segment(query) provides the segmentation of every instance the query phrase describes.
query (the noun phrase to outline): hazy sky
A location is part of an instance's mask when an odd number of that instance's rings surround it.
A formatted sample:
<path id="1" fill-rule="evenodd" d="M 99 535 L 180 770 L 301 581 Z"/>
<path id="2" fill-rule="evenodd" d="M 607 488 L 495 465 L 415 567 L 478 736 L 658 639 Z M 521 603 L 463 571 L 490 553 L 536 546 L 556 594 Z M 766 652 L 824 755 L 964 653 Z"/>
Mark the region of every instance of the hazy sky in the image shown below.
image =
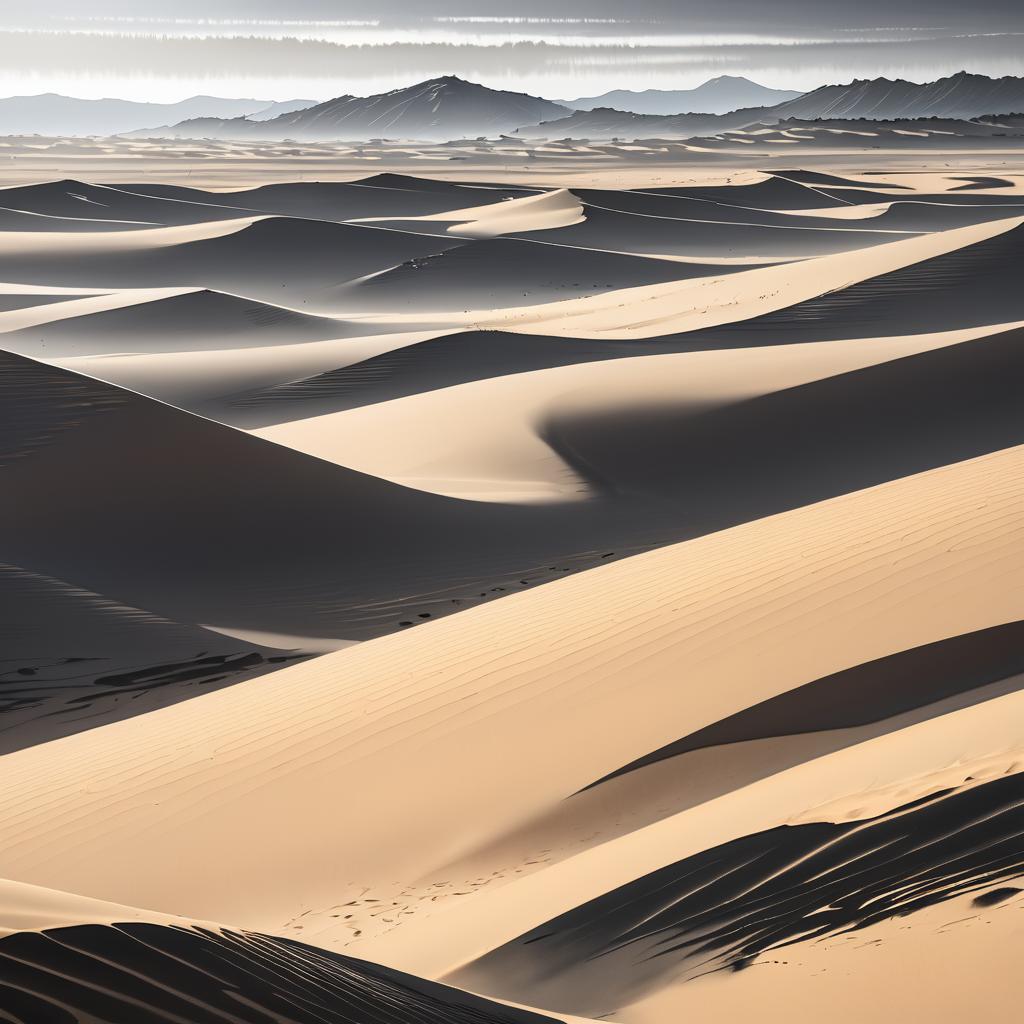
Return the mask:
<path id="1" fill-rule="evenodd" d="M 89 97 L 116 95 L 139 99 L 174 100 L 197 93 L 280 99 L 377 92 L 448 72 L 492 85 L 564 99 L 621 88 L 688 88 L 718 74 L 746 75 L 768 85 L 798 89 L 880 75 L 924 81 L 962 69 L 997 75 L 1024 74 L 1024 0 L 630 0 L 433 0 L 89 0 L 0 0 L 0 95 L 54 91 Z"/>

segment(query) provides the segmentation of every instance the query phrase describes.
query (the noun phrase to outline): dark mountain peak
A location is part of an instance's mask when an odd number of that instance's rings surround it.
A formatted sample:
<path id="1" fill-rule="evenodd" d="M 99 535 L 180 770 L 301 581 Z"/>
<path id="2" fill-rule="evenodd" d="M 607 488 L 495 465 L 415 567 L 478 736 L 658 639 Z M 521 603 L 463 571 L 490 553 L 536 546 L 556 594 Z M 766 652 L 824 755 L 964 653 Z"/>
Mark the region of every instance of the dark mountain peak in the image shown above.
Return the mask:
<path id="1" fill-rule="evenodd" d="M 221 119 L 219 131 L 215 122 L 202 121 L 203 136 L 307 140 L 395 138 L 440 140 L 501 134 L 522 126 L 567 115 L 570 109 L 547 100 L 516 92 L 497 90 L 451 75 L 443 75 L 402 88 L 366 97 L 343 96 L 264 120 L 239 122 Z M 168 130 L 175 137 L 189 137 L 190 123 L 181 121 Z M 192 130 L 200 126 L 193 121 Z"/>

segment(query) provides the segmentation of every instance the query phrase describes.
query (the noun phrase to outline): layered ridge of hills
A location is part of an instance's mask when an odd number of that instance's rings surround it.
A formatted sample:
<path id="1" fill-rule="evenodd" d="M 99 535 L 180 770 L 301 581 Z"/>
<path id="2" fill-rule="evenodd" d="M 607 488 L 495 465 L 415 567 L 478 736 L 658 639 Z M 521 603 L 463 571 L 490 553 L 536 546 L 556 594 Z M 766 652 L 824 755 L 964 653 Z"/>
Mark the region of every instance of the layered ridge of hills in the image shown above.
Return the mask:
<path id="1" fill-rule="evenodd" d="M 835 127 L 858 127 L 858 122 L 911 122 L 936 118 L 958 121 L 982 120 L 1013 126 L 1014 122 L 993 112 L 1024 110 L 1024 78 L 1009 77 L 998 79 L 963 72 L 925 85 L 882 78 L 853 82 L 846 85 L 825 86 L 797 98 L 771 106 L 741 108 L 724 113 L 637 113 L 608 106 L 579 111 L 555 121 L 520 128 L 517 134 L 527 137 L 610 138 L 614 137 L 683 139 L 709 136 L 762 124 L 768 126 L 827 121 Z"/>
<path id="2" fill-rule="evenodd" d="M 559 101 L 570 108 L 585 111 L 601 108 L 608 108 L 640 114 L 671 115 L 695 113 L 724 114 L 743 108 L 772 105 L 794 100 L 802 96 L 802 92 L 769 88 L 744 77 L 724 75 L 712 79 L 693 89 L 683 90 L 650 89 L 641 91 L 622 89 L 614 90 L 595 96 Z"/>
<path id="3" fill-rule="evenodd" d="M 1006 77 L 997 79 L 962 71 L 954 75 L 924 84 L 889 79 L 857 80 L 845 85 L 824 86 L 795 99 L 772 108 L 772 114 L 780 118 L 862 118 L 881 120 L 928 117 L 971 118 L 998 112 L 1024 109 L 1024 77 Z"/>
<path id="4" fill-rule="evenodd" d="M 430 139 L 449 139 L 462 136 L 502 134 L 523 125 L 565 116 L 572 111 L 558 103 L 521 93 L 495 90 L 452 76 L 445 76 L 369 97 L 343 96 L 256 124 L 245 118 L 197 118 L 144 134 L 178 137 L 259 138 L 287 138 L 309 140 L 361 139 L 385 136 Z"/>
<path id="5" fill-rule="evenodd" d="M 142 103 L 123 100 L 84 100 L 54 95 L 0 99 L 0 134 L 35 134 L 55 136 L 122 135 L 130 137 L 238 140 L 359 141 L 387 138 L 437 141 L 513 134 L 527 138 L 698 138 L 750 127 L 792 121 L 907 121 L 929 118 L 1005 121 L 1004 112 L 1024 110 L 1024 77 L 999 78 L 962 72 L 927 84 L 882 78 L 825 86 L 802 95 L 763 87 L 744 78 L 721 76 L 693 90 L 619 90 L 561 103 L 522 93 L 496 90 L 449 75 L 368 97 L 345 95 L 320 103 L 299 99 L 276 103 L 199 96 L 174 104 Z"/>
<path id="6" fill-rule="evenodd" d="M 85 99 L 50 93 L 30 96 L 17 96 L 0 99 L 0 133 L 9 135 L 28 134 L 68 136 L 115 135 L 161 124 L 202 117 L 260 120 L 281 115 L 314 104 L 315 100 L 299 99 L 276 102 L 263 99 L 233 99 L 208 96 L 194 96 L 176 103 L 141 102 L 114 98 Z"/>
<path id="7" fill-rule="evenodd" d="M 364 141 L 383 138 L 440 141 L 511 134 L 527 138 L 640 138 L 687 139 L 790 120 L 909 120 L 925 118 L 971 119 L 1024 108 L 1024 78 L 1009 77 L 998 79 L 963 72 L 925 85 L 883 78 L 826 86 L 798 96 L 764 88 L 745 79 L 721 77 L 690 91 L 611 92 L 601 96 L 560 103 L 520 93 L 495 90 L 449 75 L 370 97 L 345 96 L 277 115 L 199 116 L 123 134 L 135 137 L 241 140 Z"/>

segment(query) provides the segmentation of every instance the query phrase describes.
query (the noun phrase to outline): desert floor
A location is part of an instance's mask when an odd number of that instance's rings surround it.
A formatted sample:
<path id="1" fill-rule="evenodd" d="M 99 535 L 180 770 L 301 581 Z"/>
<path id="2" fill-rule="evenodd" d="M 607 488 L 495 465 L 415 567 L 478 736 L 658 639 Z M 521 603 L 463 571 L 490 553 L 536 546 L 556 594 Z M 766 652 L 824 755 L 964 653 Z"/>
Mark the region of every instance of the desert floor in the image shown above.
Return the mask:
<path id="1" fill-rule="evenodd" d="M 8 140 L 0 175 L 0 757 L 0 1019 L 28 1024 L 325 1024 L 542 1024 L 546 1021 L 1017 1021 L 1024 906 L 1024 158 L 1008 150 L 875 152 L 750 143 L 751 154 L 617 147 L 447 149 L 241 152 L 242 147 Z"/>

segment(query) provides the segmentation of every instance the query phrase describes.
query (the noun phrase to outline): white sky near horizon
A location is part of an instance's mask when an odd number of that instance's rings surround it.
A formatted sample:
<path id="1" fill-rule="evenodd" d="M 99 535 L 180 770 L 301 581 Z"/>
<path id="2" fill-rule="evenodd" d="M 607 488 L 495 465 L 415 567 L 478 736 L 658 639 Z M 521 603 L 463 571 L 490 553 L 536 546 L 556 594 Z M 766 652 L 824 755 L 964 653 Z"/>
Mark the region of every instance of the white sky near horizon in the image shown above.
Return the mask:
<path id="1" fill-rule="evenodd" d="M 905 27 L 810 26 L 804 31 L 685 31 L 687 24 L 644 17 L 421 17 L 399 21 L 363 17 L 275 18 L 216 16 L 217 4 L 210 2 L 208 17 L 191 16 L 42 14 L 6 13 L 7 0 L 0 2 L 0 96 L 55 92 L 87 98 L 112 97 L 171 102 L 199 93 L 266 99 L 324 99 L 346 93 L 369 94 L 407 85 L 440 74 L 457 74 L 489 86 L 566 99 L 621 88 L 691 88 L 719 74 L 743 75 L 768 86 L 805 91 L 826 83 L 883 75 L 925 82 L 962 69 L 993 75 L 1024 74 L 1024 37 L 1015 25 L 998 32 L 924 25 Z M 316 50 L 317 60 L 308 60 L 310 46 Z"/>

